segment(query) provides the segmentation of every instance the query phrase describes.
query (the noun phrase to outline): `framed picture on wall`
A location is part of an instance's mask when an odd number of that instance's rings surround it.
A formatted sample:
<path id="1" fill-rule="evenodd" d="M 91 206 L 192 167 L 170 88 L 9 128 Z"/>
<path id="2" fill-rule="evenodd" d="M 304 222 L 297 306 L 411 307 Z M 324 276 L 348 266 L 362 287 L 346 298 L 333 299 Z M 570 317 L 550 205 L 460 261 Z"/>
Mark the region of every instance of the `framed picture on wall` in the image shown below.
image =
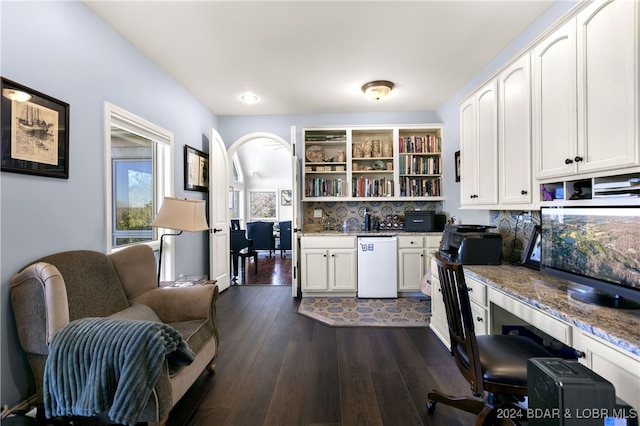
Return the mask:
<path id="1" fill-rule="evenodd" d="M 454 156 L 455 174 L 455 180 L 456 182 L 460 182 L 461 174 L 461 166 L 460 151 L 456 151 Z"/>
<path id="2" fill-rule="evenodd" d="M 2 77 L 1 82 L 1 120 L 2 124 L 1 135 L 1 170 L 11 172 L 67 179 L 69 174 L 69 104 Z"/>
<path id="3" fill-rule="evenodd" d="M 283 206 L 291 206 L 292 204 L 292 190 L 281 190 L 280 193 L 280 204 Z"/>
<path id="4" fill-rule="evenodd" d="M 538 270 L 540 269 L 541 249 L 541 228 L 539 225 L 535 225 L 523 257 L 522 265 L 529 268 Z"/>
<path id="5" fill-rule="evenodd" d="M 194 191 L 207 192 L 209 187 L 209 156 L 205 153 L 192 147 L 185 145 L 184 148 L 184 189 Z"/>

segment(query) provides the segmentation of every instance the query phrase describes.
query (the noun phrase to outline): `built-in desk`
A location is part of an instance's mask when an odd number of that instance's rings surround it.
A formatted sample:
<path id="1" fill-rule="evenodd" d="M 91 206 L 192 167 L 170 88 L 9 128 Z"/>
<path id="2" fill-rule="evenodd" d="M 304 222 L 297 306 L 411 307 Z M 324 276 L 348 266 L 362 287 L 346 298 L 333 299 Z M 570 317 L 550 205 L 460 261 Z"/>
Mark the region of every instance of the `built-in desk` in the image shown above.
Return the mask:
<path id="1" fill-rule="evenodd" d="M 636 408 L 640 410 L 640 310 L 622 310 L 600 307 L 583 303 L 573 299 L 567 293 L 568 282 L 527 268 L 509 265 L 489 266 L 465 265 L 465 275 L 468 286 L 473 288 L 473 308 L 484 313 L 484 317 L 477 315 L 479 331 L 495 334 L 500 333 L 503 325 L 529 324 L 535 327 L 552 337 L 582 353 L 581 362 L 614 384 L 618 396 Z M 433 318 L 431 328 L 448 347 L 448 334 L 439 287 L 437 276 L 433 276 L 432 297 Z"/>

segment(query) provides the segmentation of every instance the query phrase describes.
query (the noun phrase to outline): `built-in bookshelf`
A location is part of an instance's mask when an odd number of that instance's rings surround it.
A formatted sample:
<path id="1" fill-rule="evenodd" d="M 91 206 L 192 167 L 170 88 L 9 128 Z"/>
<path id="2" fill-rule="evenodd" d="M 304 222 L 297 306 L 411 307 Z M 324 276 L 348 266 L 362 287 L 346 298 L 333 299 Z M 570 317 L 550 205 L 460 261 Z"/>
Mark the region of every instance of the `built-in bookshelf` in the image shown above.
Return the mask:
<path id="1" fill-rule="evenodd" d="M 303 129 L 304 151 L 304 201 L 376 199 L 384 200 L 409 198 L 436 201 L 442 200 L 442 125 L 432 125 L 393 127 L 374 127 L 318 128 Z"/>
<path id="2" fill-rule="evenodd" d="M 400 182 L 400 196 L 415 197 L 440 197 L 442 193 L 441 183 L 442 171 L 442 159 L 441 155 L 442 143 L 440 132 L 419 135 L 409 134 L 405 131 L 400 134 L 398 142 L 399 157 L 398 162 Z"/>

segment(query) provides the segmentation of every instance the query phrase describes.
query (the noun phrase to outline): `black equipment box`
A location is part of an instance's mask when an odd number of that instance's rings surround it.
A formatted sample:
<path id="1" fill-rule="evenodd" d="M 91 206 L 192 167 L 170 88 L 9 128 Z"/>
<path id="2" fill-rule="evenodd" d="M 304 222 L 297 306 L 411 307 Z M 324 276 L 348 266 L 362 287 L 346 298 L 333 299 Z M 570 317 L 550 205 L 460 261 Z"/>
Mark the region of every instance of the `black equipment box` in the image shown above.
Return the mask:
<path id="1" fill-rule="evenodd" d="M 608 418 L 621 417 L 625 416 L 623 409 L 617 408 L 614 386 L 609 382 L 585 366 L 576 361 L 570 361 L 559 358 L 530 358 L 528 362 L 527 370 L 528 388 L 528 398 L 527 421 L 529 426 L 603 426 Z M 626 415 L 633 414 L 628 409 Z"/>
<path id="2" fill-rule="evenodd" d="M 485 232 L 494 226 L 476 225 L 446 225 L 443 237 L 439 250 L 442 257 L 450 261 L 470 265 L 500 265 L 502 256 L 502 248 L 503 240 L 501 234 L 497 232 Z"/>

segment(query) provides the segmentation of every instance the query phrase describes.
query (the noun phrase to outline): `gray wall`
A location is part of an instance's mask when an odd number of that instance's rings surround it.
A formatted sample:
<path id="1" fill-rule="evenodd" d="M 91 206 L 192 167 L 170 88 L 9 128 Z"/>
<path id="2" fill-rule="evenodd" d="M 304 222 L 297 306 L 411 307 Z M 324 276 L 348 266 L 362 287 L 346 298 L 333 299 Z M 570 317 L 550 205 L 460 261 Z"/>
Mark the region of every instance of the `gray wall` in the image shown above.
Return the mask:
<path id="1" fill-rule="evenodd" d="M 182 145 L 187 144 L 206 151 L 207 147 L 202 135 L 208 135 L 211 127 L 216 127 L 228 146 L 242 136 L 252 132 L 271 132 L 289 141 L 291 125 L 297 125 L 299 142 L 302 126 L 327 125 L 445 123 L 446 193 L 445 211 L 458 217 L 465 223 L 490 223 L 489 212 L 459 211 L 459 188 L 453 177 L 453 154 L 459 147 L 458 102 L 514 54 L 525 46 L 574 5 L 576 1 L 559 1 L 545 14 L 437 111 L 402 113 L 292 115 L 284 116 L 227 116 L 217 117 L 167 75 L 157 68 L 79 2 L 2 2 L 0 6 L 1 24 L 0 68 L 2 76 L 69 103 L 71 107 L 70 146 L 70 179 L 64 180 L 6 173 L 0 173 L 0 374 L 1 378 L 0 403 L 10 405 L 33 393 L 28 365 L 18 342 L 9 301 L 9 279 L 24 265 L 37 257 L 59 251 L 75 249 L 105 250 L 103 102 L 108 101 L 175 133 L 175 151 L 176 195 L 192 198 L 204 198 L 203 193 L 182 191 Z M 185 234 L 177 239 L 176 273 L 208 273 L 208 254 L 206 234 Z"/>
<path id="2" fill-rule="evenodd" d="M 65 180 L 2 172 L 0 176 L 1 218 L 0 238 L 1 252 L 0 279 L 1 403 L 11 405 L 32 393 L 29 369 L 17 339 L 9 298 L 9 283 L 11 276 L 27 263 L 41 256 L 64 250 L 89 249 L 104 252 L 106 248 L 103 115 L 103 102 L 108 101 L 173 132 L 175 136 L 175 196 L 203 199 L 203 193 L 183 191 L 183 145 L 188 144 L 196 148 L 208 150 L 202 139 L 217 125 L 217 117 L 166 74 L 162 72 L 79 2 L 3 2 L 1 6 L 1 72 L 2 76 L 66 102 L 70 104 L 70 178 Z M 206 233 L 186 233 L 176 239 L 177 250 L 176 273 L 208 273 L 208 254 Z"/>

